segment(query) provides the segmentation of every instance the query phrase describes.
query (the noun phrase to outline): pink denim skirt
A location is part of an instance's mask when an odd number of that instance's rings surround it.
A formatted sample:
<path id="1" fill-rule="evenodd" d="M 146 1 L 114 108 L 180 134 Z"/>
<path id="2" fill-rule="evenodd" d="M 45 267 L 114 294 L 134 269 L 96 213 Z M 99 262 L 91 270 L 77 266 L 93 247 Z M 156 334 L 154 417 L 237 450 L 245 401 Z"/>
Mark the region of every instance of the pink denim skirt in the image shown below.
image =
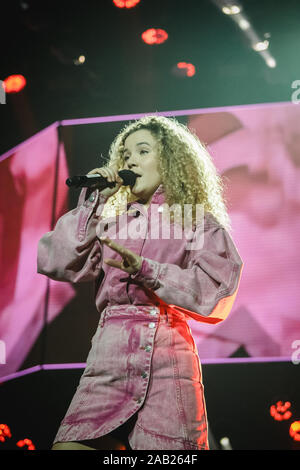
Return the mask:
<path id="1" fill-rule="evenodd" d="M 183 313 L 167 311 L 164 307 L 152 305 L 128 305 L 107 306 L 103 311 L 95 334 L 92 339 L 92 346 L 87 359 L 87 363 L 74 396 L 53 442 L 78 441 L 91 440 L 107 434 L 123 437 L 133 450 L 208 450 L 207 422 L 201 366 L 190 328 Z"/>

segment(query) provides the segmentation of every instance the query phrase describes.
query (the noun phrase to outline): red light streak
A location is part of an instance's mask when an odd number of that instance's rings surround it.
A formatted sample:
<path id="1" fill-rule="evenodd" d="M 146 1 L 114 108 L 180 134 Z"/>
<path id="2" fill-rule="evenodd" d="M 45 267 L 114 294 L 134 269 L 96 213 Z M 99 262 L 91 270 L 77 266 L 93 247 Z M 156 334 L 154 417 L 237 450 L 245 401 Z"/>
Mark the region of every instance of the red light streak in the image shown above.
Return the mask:
<path id="1" fill-rule="evenodd" d="M 113 4 L 114 3 L 116 7 L 121 8 L 131 8 L 137 5 L 140 1 L 141 0 L 113 0 Z"/>

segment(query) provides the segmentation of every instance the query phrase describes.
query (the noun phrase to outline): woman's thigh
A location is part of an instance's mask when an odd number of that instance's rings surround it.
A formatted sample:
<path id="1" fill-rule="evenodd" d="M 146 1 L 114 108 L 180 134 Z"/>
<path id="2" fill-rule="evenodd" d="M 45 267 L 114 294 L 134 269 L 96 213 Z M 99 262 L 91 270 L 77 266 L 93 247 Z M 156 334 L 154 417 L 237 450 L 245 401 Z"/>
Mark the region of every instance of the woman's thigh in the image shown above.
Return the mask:
<path id="1" fill-rule="evenodd" d="M 84 445 L 78 442 L 56 442 L 52 447 L 51 451 L 52 450 L 95 450 L 95 449 L 86 445 Z"/>
<path id="2" fill-rule="evenodd" d="M 73 442 L 58 442 L 53 445 L 52 450 L 96 450 L 131 450 L 128 440 L 128 436 L 132 430 L 134 426 L 137 419 L 137 412 L 124 423 L 114 430 L 107 434 L 95 439 L 89 440 L 84 440 Z"/>
<path id="3" fill-rule="evenodd" d="M 91 440 L 79 441 L 79 443 L 87 446 L 96 450 L 126 450 L 128 449 L 128 445 L 126 445 L 126 439 L 121 439 L 110 434 Z"/>

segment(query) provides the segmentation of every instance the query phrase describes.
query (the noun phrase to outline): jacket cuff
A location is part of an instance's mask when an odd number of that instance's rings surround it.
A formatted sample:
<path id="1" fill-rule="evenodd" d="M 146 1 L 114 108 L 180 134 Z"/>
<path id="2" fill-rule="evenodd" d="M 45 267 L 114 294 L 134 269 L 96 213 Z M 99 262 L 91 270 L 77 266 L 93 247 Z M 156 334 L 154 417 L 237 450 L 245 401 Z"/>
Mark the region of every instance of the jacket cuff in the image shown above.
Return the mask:
<path id="1" fill-rule="evenodd" d="M 99 203 L 104 203 L 108 200 L 108 196 L 104 196 L 98 189 L 93 190 L 92 188 L 84 187 L 83 189 L 82 187 L 78 200 L 77 207 L 78 207 L 84 204 L 86 207 L 95 206 L 99 200 Z"/>
<path id="2" fill-rule="evenodd" d="M 87 229 L 88 227 L 88 223 L 93 216 L 94 212 L 95 212 L 96 217 L 100 217 L 103 210 L 105 204 L 108 198 L 99 192 L 98 189 L 92 192 L 86 200 L 85 198 L 87 193 L 86 189 L 90 189 L 84 187 L 80 195 L 79 200 L 77 207 L 83 209 L 79 215 L 78 230 L 78 237 L 79 241 L 83 241 L 86 236 Z"/>
<path id="3" fill-rule="evenodd" d="M 160 263 L 150 259 L 142 257 L 142 264 L 140 269 L 136 273 L 131 275 L 131 279 L 133 279 L 141 283 L 147 287 L 151 289 L 157 289 L 160 284 L 158 280 L 158 276 L 160 271 Z"/>

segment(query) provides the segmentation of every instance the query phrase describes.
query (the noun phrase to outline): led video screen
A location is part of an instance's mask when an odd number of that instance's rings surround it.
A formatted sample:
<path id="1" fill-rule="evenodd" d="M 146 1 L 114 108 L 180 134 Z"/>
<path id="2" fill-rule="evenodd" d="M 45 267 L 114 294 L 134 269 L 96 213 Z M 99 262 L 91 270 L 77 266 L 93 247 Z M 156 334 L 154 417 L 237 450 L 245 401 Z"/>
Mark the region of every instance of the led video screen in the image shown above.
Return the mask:
<path id="1" fill-rule="evenodd" d="M 239 290 L 229 317 L 221 323 L 213 325 L 190 320 L 189 324 L 202 362 L 214 363 L 235 361 L 239 358 L 258 361 L 291 360 L 299 355 L 300 343 L 299 290 L 300 268 L 299 242 L 300 238 L 300 107 L 290 102 L 258 105 L 154 113 L 174 117 L 187 126 L 206 144 L 225 186 L 225 196 L 232 227 L 231 235 L 244 264 Z M 137 119 L 143 115 L 127 115 L 56 122 L 1 157 L 1 275 L 0 318 L 0 377 L 4 378 L 31 367 L 43 365 L 50 367 L 83 367 L 99 320 L 99 315 L 94 304 L 94 283 L 73 284 L 55 281 L 37 273 L 37 247 L 40 237 L 54 227 L 59 217 L 76 206 L 79 194 L 79 189 L 68 188 L 65 182 L 69 175 L 85 174 L 92 169 L 105 164 L 111 142 L 128 121 Z"/>

